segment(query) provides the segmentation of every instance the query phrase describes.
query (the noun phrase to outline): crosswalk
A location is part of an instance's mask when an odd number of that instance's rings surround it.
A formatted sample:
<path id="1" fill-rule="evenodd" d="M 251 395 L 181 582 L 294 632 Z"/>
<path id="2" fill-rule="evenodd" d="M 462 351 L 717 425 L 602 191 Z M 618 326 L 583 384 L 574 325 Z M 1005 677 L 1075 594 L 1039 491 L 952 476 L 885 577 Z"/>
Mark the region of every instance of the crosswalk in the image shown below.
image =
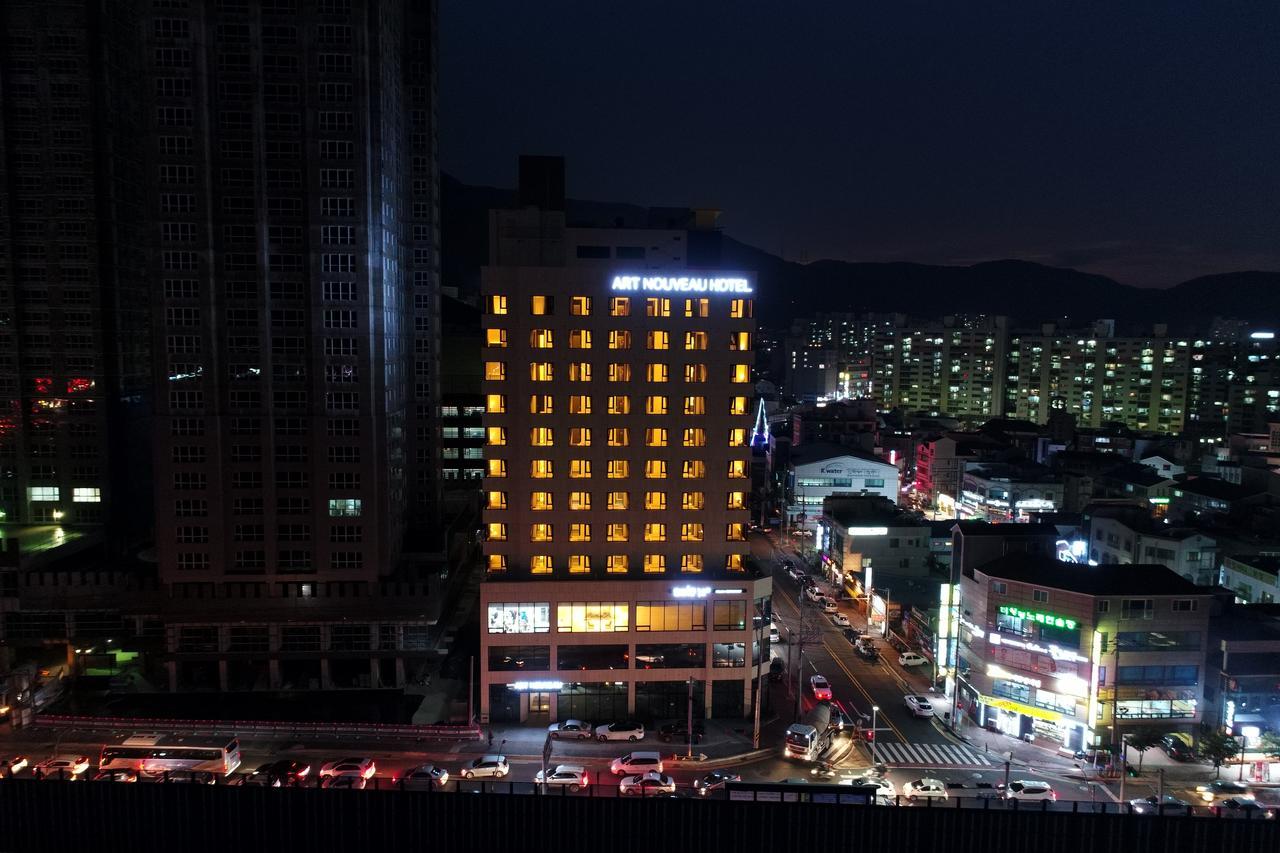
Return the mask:
<path id="1" fill-rule="evenodd" d="M 928 743 L 889 743 L 881 742 L 876 744 L 876 752 L 877 760 L 889 765 L 942 766 L 950 765 L 973 766 L 992 766 L 995 762 L 965 746 L 950 744 Z"/>

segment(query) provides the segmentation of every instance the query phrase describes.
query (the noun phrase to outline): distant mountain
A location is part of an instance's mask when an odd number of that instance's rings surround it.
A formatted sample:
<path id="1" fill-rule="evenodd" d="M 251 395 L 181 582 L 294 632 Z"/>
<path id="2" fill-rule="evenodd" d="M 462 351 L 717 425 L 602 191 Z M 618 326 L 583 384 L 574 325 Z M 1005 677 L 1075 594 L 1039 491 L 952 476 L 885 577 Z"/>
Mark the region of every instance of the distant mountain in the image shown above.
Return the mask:
<path id="1" fill-rule="evenodd" d="M 905 263 L 865 263 L 824 260 L 801 265 L 725 236 L 722 251 L 724 268 L 755 271 L 758 277 L 757 318 L 774 328 L 819 311 L 859 311 L 898 312 L 919 316 L 938 316 L 955 313 L 1005 314 L 1028 323 L 1070 320 L 1082 323 L 1104 317 L 1142 328 L 1162 321 L 1182 330 L 1203 327 L 1213 316 L 1231 316 L 1280 326 L 1280 272 L 1235 272 L 1196 278 L 1164 290 L 1136 288 L 1099 275 L 1016 260 L 997 260 L 964 267 Z M 447 175 L 442 175 L 442 227 L 444 283 L 469 294 L 478 291 L 479 269 L 487 260 L 488 209 L 512 205 L 515 195 L 513 190 L 466 185 Z M 642 222 L 647 209 L 635 205 L 569 199 L 566 213 L 569 223 Z"/>

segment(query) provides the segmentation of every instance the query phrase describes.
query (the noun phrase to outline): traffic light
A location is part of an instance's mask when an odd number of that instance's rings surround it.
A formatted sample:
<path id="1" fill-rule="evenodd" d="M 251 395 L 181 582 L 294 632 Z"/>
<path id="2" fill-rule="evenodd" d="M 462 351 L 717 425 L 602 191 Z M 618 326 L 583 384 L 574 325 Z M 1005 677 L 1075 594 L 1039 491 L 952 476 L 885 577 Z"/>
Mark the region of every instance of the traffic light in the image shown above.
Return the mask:
<path id="1" fill-rule="evenodd" d="M 867 742 L 870 742 L 874 740 L 874 736 L 875 732 L 871 729 L 868 729 L 865 733 Z"/>

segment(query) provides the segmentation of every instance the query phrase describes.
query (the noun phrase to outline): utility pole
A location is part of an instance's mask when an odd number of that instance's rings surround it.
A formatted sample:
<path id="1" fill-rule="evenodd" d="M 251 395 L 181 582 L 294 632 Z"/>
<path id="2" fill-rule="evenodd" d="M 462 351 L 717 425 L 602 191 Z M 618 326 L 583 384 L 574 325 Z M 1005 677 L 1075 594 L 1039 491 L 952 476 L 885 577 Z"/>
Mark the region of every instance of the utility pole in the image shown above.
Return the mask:
<path id="1" fill-rule="evenodd" d="M 692 758 L 692 748 L 694 735 L 693 724 L 693 704 L 694 696 L 693 692 L 694 680 L 692 676 L 688 680 L 687 730 L 687 758 Z"/>
<path id="2" fill-rule="evenodd" d="M 1158 768 L 1158 787 L 1157 796 L 1158 810 L 1163 807 L 1163 803 L 1165 794 L 1165 789 L 1164 768 Z"/>
<path id="3" fill-rule="evenodd" d="M 765 654 L 764 641 L 764 615 L 757 606 L 760 623 L 757 633 L 756 648 L 760 650 L 756 664 L 754 705 L 753 712 L 753 749 L 760 749 L 762 694 L 765 688 L 765 684 L 763 676 L 767 663 Z"/>
<path id="4" fill-rule="evenodd" d="M 1120 736 L 1120 750 L 1121 754 L 1120 761 L 1120 772 L 1119 799 L 1121 804 L 1126 802 L 1125 795 L 1125 791 L 1127 772 L 1127 746 L 1124 735 Z"/>
<path id="5" fill-rule="evenodd" d="M 468 701 L 468 725 L 475 725 L 474 704 L 474 677 L 475 659 L 473 654 L 469 659 L 469 678 Z"/>
<path id="6" fill-rule="evenodd" d="M 794 720 L 798 721 L 801 717 L 803 686 L 803 673 L 804 651 L 806 644 L 819 642 L 821 636 L 818 627 L 813 623 L 810 605 L 803 604 L 798 629 L 793 634 L 793 640 L 798 646 L 796 673 L 796 693 L 794 703 Z"/>

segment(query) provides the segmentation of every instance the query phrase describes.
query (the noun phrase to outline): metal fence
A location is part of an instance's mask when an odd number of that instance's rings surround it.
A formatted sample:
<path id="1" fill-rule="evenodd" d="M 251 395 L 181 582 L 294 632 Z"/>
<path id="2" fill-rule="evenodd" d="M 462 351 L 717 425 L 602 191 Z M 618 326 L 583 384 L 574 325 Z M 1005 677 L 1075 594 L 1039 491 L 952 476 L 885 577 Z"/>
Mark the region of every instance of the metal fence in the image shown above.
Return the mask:
<path id="1" fill-rule="evenodd" d="M 242 720 L 193 720 L 123 717 L 104 717 L 42 714 L 36 718 L 36 725 L 75 730 L 106 730 L 123 732 L 160 731 L 185 734 L 271 737 L 354 738 L 465 741 L 480 740 L 481 732 L 479 726 L 399 725 L 395 724 L 283 722 Z"/>

